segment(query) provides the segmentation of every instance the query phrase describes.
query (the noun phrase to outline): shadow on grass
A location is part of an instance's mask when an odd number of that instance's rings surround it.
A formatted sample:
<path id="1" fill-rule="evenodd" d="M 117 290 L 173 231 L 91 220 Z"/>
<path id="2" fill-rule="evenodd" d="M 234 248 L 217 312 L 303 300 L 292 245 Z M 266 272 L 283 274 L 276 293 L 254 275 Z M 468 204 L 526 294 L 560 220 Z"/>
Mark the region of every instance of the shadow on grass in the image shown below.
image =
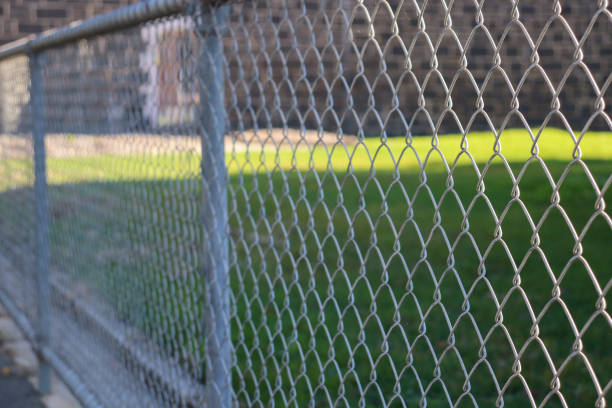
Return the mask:
<path id="1" fill-rule="evenodd" d="M 559 206 L 552 206 L 553 190 L 537 162 L 524 172 L 513 195 L 513 183 L 504 166 L 492 165 L 483 176 L 483 190 L 472 167 L 456 167 L 451 178 L 441 169 L 428 171 L 425 179 L 418 172 L 334 173 L 305 172 L 233 175 L 230 179 L 230 276 L 232 287 L 232 337 L 235 353 L 233 376 L 236 398 L 247 407 L 253 404 L 336 406 L 416 406 L 426 398 L 428 406 L 493 406 L 501 392 L 506 407 L 524 407 L 534 403 L 562 407 L 561 396 L 569 406 L 592 406 L 598 397 L 594 381 L 603 389 L 612 376 L 612 368 L 605 342 L 612 332 L 610 321 L 602 306 L 612 275 L 611 227 L 603 215 L 594 216 L 598 198 L 583 169 L 574 165 L 561 185 Z M 118 317 L 142 329 L 197 376 L 202 376 L 203 346 L 201 261 L 200 180 L 192 178 L 179 180 L 63 184 L 50 187 L 52 263 L 54 271 L 70 282 L 78 282 L 114 308 Z M 0 193 L 0 231 L 16 231 L 11 213 L 26 189 Z M 611 176 L 611 163 L 593 160 L 588 167 L 600 189 Z M 567 163 L 546 161 L 552 176 L 558 181 Z M 609 189 L 603 199 L 611 200 Z"/>

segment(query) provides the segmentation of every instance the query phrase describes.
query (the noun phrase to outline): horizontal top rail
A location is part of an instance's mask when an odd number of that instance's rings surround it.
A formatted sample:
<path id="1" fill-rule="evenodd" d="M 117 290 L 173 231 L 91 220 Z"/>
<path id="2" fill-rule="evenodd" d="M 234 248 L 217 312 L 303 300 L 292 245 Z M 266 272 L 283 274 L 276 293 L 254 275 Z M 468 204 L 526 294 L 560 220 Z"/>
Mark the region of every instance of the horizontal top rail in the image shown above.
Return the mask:
<path id="1" fill-rule="evenodd" d="M 142 23 L 158 18 L 181 12 L 192 0 L 144 0 L 137 3 L 103 14 L 84 20 L 76 21 L 67 26 L 46 31 L 36 36 L 17 40 L 4 45 L 0 47 L 0 60 L 13 56 L 46 49 L 66 43 Z"/>

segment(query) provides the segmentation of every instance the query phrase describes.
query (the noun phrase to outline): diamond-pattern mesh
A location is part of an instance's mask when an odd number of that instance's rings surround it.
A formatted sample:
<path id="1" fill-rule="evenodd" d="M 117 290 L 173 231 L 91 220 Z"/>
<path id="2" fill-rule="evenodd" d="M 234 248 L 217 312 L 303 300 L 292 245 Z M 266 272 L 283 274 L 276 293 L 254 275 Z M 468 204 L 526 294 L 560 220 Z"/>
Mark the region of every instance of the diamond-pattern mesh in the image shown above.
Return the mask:
<path id="1" fill-rule="evenodd" d="M 105 406 L 312 406 L 547 407 L 606 406 L 612 381 L 612 365 L 607 345 L 612 329 L 607 303 L 612 282 L 612 221 L 607 207 L 612 179 L 610 8 L 607 1 L 381 0 L 258 0 L 189 7 L 184 14 L 49 49 L 43 53 L 51 256 L 51 347 L 90 393 Z M 19 302 L 31 302 L 34 284 L 20 275 L 17 256 L 33 252 L 18 232 L 33 230 L 33 215 L 20 192 L 32 190 L 31 147 L 20 138 L 29 122 L 27 90 L 27 61 L 22 70 L 15 68 L 16 59 L 0 61 L 1 110 L 0 257 L 14 266 L 0 266 L 0 287 Z"/>
<path id="2" fill-rule="evenodd" d="M 189 92 L 175 87 L 197 85 L 193 80 L 186 84 L 177 77 L 178 69 L 188 69 L 190 62 L 175 66 L 179 46 L 188 48 L 189 24 L 183 15 L 44 52 L 46 93 L 47 97 L 47 137 L 50 187 L 53 307 L 51 345 L 93 391 L 101 402 L 111 407 L 196 405 L 202 395 L 203 361 L 202 281 L 200 277 L 202 245 L 199 206 L 200 198 L 199 163 L 201 149 L 196 126 L 188 121 L 175 121 L 174 115 L 193 115 Z M 170 99 L 173 111 L 159 112 L 158 121 L 167 120 L 170 124 L 151 124 L 152 111 L 167 104 Z M 66 67 L 65 61 L 75 61 L 74 65 Z M 187 99 L 177 101 L 177 94 Z"/>
<path id="3" fill-rule="evenodd" d="M 34 231 L 36 216 L 33 191 L 34 175 L 33 146 L 31 128 L 28 124 L 30 116 L 28 87 L 29 83 L 29 70 L 27 58 L 19 56 L 3 61 L 0 65 L 0 193 L 0 230 L 2 234 L 0 241 L 0 271 L 13 270 L 13 274 L 3 274 L 0 284 L 2 290 L 13 295 L 17 307 L 32 321 L 36 321 L 36 296 L 35 265 L 33 255 L 35 248 L 35 235 Z"/>
<path id="4" fill-rule="evenodd" d="M 578 31 L 565 19 L 561 2 L 530 4 L 541 21 L 539 28 L 522 2 L 331 2 L 247 2 L 236 8 L 228 40 L 229 124 L 234 130 L 229 154 L 231 274 L 233 285 L 232 332 L 235 355 L 233 375 L 235 397 L 246 405 L 373 406 L 550 406 L 603 405 L 610 375 L 602 345 L 611 325 L 605 305 L 610 279 L 603 242 L 610 238 L 610 217 L 604 206 L 612 168 L 586 152 L 584 143 L 608 134 L 588 132 L 593 129 L 610 130 L 609 101 L 610 61 L 597 60 L 605 70 L 593 74 L 585 45 L 611 19 L 605 3 L 591 4 L 591 13 Z M 590 96 L 580 119 L 562 107 L 583 95 Z M 562 52 L 550 57 L 551 42 L 563 40 Z M 582 200 L 573 183 L 584 185 Z"/>

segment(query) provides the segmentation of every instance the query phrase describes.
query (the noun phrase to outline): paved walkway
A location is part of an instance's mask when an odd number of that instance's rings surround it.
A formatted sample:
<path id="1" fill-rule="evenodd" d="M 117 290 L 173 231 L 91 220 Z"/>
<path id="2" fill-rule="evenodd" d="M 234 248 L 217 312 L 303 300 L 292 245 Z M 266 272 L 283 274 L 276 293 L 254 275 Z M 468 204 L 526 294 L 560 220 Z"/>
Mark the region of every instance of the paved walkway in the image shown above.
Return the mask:
<path id="1" fill-rule="evenodd" d="M 42 402 L 38 392 L 28 380 L 26 376 L 16 374 L 16 370 L 10 358 L 4 354 L 0 354 L 0 407 L 5 408 L 44 408 L 45 406 Z"/>

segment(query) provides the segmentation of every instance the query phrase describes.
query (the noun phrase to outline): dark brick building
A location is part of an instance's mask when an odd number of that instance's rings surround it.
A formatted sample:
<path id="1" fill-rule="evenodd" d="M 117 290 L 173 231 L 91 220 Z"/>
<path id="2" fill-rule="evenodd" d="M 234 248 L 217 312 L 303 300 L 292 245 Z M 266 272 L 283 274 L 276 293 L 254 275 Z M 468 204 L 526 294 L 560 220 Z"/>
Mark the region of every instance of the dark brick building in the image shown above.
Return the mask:
<path id="1" fill-rule="evenodd" d="M 136 0 L 1 0 L 0 5 L 0 45 L 20 38 L 52 28 L 63 26 L 73 21 L 87 18 L 136 2 Z"/>
<path id="2" fill-rule="evenodd" d="M 448 11 L 442 1 L 429 1 L 422 11 L 414 2 L 394 0 L 235 0 L 225 45 L 230 126 L 291 127 L 321 128 L 365 136 L 423 134 L 506 127 L 549 126 L 608 130 L 612 96 L 605 84 L 612 70 L 612 22 L 599 8 L 597 0 L 526 1 L 485 0 L 480 8 L 474 0 L 455 0 Z M 160 23 L 157 36 L 128 35 L 131 52 L 130 75 L 122 73 L 123 85 L 108 68 L 95 78 L 101 89 L 131 89 L 132 101 L 120 103 L 122 111 L 139 112 L 134 128 L 156 127 L 168 122 L 164 117 L 197 99 L 197 81 L 182 82 L 186 62 L 179 62 L 179 47 L 184 30 L 171 35 Z M 0 7 L 0 43 L 136 2 L 132 0 L 5 0 Z M 106 55 L 111 43 L 91 42 L 91 54 L 58 55 L 57 65 L 63 68 L 63 59 L 85 62 L 96 55 Z M 92 87 L 91 73 L 74 73 L 72 82 L 64 84 L 64 90 L 77 93 L 80 87 Z M 74 107 L 74 118 L 55 118 L 59 125 L 94 118 L 79 105 Z M 117 132 L 126 126 L 114 117 L 127 116 L 119 111 L 100 124 L 100 132 L 118 126 Z M 91 103 L 94 111 L 119 103 L 95 101 Z M 126 47 L 124 39 L 116 39 L 119 48 Z M 145 107 L 154 100 L 155 112 Z M 99 128 L 88 121 L 88 130 Z"/>
<path id="3" fill-rule="evenodd" d="M 260 108 L 279 106 L 293 124 L 335 130 L 340 127 L 350 134 L 363 130 L 363 136 L 403 135 L 408 132 L 430 134 L 436 127 L 440 132 L 507 127 L 541 126 L 552 111 L 547 125 L 564 128 L 568 124 L 578 130 L 588 124 L 591 129 L 609 129 L 608 121 L 594 113 L 606 102 L 604 112 L 610 115 L 612 95 L 609 90 L 598 98 L 612 70 L 612 22 L 595 0 L 525 1 L 495 0 L 476 2 L 471 0 L 439 1 L 420 2 L 367 0 L 360 3 L 355 0 L 292 0 L 301 5 L 285 11 L 286 0 L 241 2 L 242 10 L 234 12 L 235 24 L 246 25 L 244 29 L 236 28 L 238 52 L 226 50 L 234 89 L 248 88 L 249 98 L 238 98 L 238 112 L 246 112 L 247 107 L 241 102 L 248 100 L 252 114 L 241 116 L 264 127 L 271 120 L 273 125 L 283 122 L 272 109 Z M 257 70 L 244 56 L 248 51 L 257 63 Z M 453 4 L 449 11 L 444 4 Z"/>

